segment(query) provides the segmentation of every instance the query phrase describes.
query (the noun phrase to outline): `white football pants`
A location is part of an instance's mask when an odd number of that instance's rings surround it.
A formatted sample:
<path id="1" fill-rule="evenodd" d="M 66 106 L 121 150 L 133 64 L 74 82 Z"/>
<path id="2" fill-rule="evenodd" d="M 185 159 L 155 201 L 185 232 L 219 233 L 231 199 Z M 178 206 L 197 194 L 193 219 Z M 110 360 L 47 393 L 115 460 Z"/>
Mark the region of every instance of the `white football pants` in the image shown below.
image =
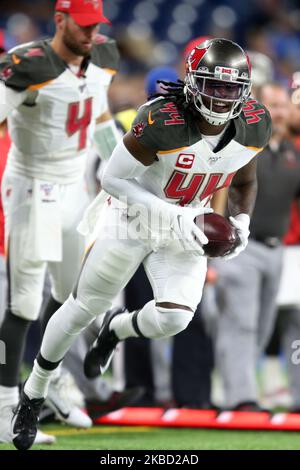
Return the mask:
<path id="1" fill-rule="evenodd" d="M 85 247 L 85 238 L 77 232 L 76 228 L 89 201 L 84 180 L 71 184 L 59 186 L 59 195 L 62 224 L 62 260 L 58 262 L 32 261 L 25 254 L 25 249 L 31 229 L 30 224 L 30 212 L 32 201 L 33 178 L 23 176 L 13 176 L 6 172 L 3 179 L 2 191 L 6 225 L 6 238 L 8 242 L 8 257 L 9 302 L 12 313 L 26 320 L 37 320 L 42 302 L 42 294 L 46 269 L 48 265 L 52 288 L 52 295 L 58 302 L 63 303 L 71 292 L 82 261 Z"/>

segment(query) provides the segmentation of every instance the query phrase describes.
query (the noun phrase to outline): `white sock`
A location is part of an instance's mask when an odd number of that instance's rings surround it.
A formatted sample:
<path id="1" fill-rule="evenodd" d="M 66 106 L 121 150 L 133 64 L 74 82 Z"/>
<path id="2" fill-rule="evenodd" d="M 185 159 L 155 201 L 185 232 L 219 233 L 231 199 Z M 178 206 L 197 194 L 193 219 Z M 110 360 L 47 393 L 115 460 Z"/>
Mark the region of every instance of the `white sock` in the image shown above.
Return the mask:
<path id="1" fill-rule="evenodd" d="M 51 376 L 51 381 L 56 381 L 62 376 L 63 372 L 63 364 L 64 363 L 60 362 L 57 368 L 52 371 L 53 372 Z"/>
<path id="2" fill-rule="evenodd" d="M 14 406 L 18 404 L 19 398 L 19 391 L 17 386 L 9 387 L 0 385 L 0 405 L 1 407 L 8 406 Z"/>
<path id="3" fill-rule="evenodd" d="M 109 326 L 109 329 L 114 331 L 117 337 L 121 340 L 123 340 L 129 337 L 138 337 L 138 335 L 134 329 L 133 327 L 132 320 L 132 316 L 134 315 L 135 311 L 130 313 L 125 313 L 115 316 L 112 320 Z"/>
<path id="4" fill-rule="evenodd" d="M 47 370 L 40 367 L 35 359 L 33 369 L 25 385 L 24 390 L 29 399 L 45 398 L 47 396 L 49 384 L 52 377 L 56 370 Z"/>

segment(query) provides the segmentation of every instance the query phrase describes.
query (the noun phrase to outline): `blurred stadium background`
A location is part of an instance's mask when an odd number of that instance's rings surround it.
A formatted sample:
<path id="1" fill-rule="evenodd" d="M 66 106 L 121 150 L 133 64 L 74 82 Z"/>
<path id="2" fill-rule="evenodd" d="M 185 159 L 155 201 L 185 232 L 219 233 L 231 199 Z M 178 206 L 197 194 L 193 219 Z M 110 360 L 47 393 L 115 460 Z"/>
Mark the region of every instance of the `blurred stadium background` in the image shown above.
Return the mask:
<path id="1" fill-rule="evenodd" d="M 159 64 L 175 64 L 181 51 L 190 39 L 197 36 L 209 34 L 216 37 L 226 37 L 235 40 L 248 49 L 253 49 L 266 54 L 276 60 L 278 77 L 286 78 L 292 71 L 300 66 L 299 48 L 300 34 L 300 6 L 298 0 L 251 0 L 244 2 L 236 0 L 107 0 L 103 3 L 105 12 L 112 22 L 113 27 L 102 25 L 102 31 L 116 37 L 122 47 L 124 69 L 139 70 Z M 47 36 L 53 33 L 52 15 L 54 0 L 13 0 L 0 6 L 1 17 L 0 26 L 6 30 L 7 36 L 6 43 L 8 47 L 20 42 L 28 41 L 38 36 Z"/>
<path id="2" fill-rule="evenodd" d="M 244 2 L 237 0 L 104 0 L 104 11 L 113 26 L 101 25 L 101 32 L 115 38 L 118 43 L 121 54 L 121 66 L 120 71 L 110 91 L 112 112 L 117 112 L 123 109 L 135 108 L 145 101 L 144 81 L 147 73 L 155 66 L 164 65 L 179 67 L 182 61 L 186 44 L 193 38 L 204 35 L 227 38 L 236 41 L 249 51 L 264 54 L 256 57 L 256 79 L 258 84 L 267 80 L 275 79 L 290 88 L 296 72 L 300 70 L 300 0 L 251 0 Z M 53 13 L 55 0 L 12 0 L 0 3 L 0 41 L 5 49 L 43 37 L 50 37 L 54 32 Z M 183 448 L 199 448 L 199 438 L 205 448 L 275 448 L 300 448 L 295 439 L 291 440 L 278 434 L 276 447 L 272 438 L 262 433 L 252 444 L 247 442 L 247 438 L 231 434 L 234 440 L 218 431 L 212 434 L 198 434 L 194 431 L 187 436 L 191 446 L 182 443 Z M 273 383 L 266 385 L 265 389 L 271 396 L 274 389 L 282 387 L 282 405 L 289 405 L 289 398 L 286 383 L 278 373 L 278 360 L 275 366 L 269 364 L 268 376 L 273 378 Z M 120 447 L 115 447 L 109 439 L 105 445 L 109 448 L 133 448 L 128 434 L 128 441 L 124 441 L 124 432 L 120 432 L 119 440 L 122 435 Z M 139 448 L 157 448 L 160 437 L 156 436 L 152 443 L 148 435 Z M 93 445 L 88 443 L 90 438 L 86 436 L 85 448 L 98 448 L 97 439 Z M 162 440 L 160 448 L 172 448 L 168 440 Z M 72 444 L 63 442 L 62 448 L 72 448 Z M 174 448 L 180 448 L 181 433 L 178 439 Z M 115 438 L 115 434 L 111 434 L 112 442 Z M 60 430 L 53 433 L 60 436 Z"/>
<path id="3" fill-rule="evenodd" d="M 246 2 L 234 0 L 107 0 L 104 3 L 104 11 L 111 21 L 113 26 L 101 25 L 101 33 L 116 37 L 122 54 L 121 73 L 137 77 L 157 65 L 177 65 L 187 43 L 193 38 L 204 35 L 229 38 L 235 40 L 248 50 L 259 52 L 268 56 L 274 63 L 274 78 L 286 83 L 290 80 L 292 73 L 300 69 L 300 5 L 298 0 L 250 0 Z M 0 26 L 5 32 L 4 44 L 7 49 L 17 44 L 27 42 L 37 38 L 51 36 L 54 31 L 52 16 L 55 0 L 11 0 L 0 5 Z M 128 101 L 132 95 L 133 104 L 139 104 L 145 98 L 127 90 Z"/>

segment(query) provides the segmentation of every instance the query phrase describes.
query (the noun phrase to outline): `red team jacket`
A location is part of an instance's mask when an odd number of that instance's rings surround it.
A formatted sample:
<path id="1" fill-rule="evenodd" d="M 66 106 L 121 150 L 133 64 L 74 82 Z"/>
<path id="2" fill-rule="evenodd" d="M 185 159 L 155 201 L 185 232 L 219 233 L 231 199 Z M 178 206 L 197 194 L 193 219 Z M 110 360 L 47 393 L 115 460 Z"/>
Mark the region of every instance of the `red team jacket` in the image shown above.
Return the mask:
<path id="1" fill-rule="evenodd" d="M 291 212 L 291 219 L 289 229 L 286 235 L 283 240 L 285 245 L 293 245 L 300 244 L 300 213 L 298 205 L 296 201 L 293 204 Z M 294 141 L 295 146 L 299 151 L 300 149 L 300 137 L 297 137 Z"/>
<path id="2" fill-rule="evenodd" d="M 290 226 L 288 232 L 284 238 L 284 244 L 289 245 L 291 245 L 300 244 L 300 218 L 298 205 L 296 201 L 293 204 L 291 215 L 291 219 Z"/>

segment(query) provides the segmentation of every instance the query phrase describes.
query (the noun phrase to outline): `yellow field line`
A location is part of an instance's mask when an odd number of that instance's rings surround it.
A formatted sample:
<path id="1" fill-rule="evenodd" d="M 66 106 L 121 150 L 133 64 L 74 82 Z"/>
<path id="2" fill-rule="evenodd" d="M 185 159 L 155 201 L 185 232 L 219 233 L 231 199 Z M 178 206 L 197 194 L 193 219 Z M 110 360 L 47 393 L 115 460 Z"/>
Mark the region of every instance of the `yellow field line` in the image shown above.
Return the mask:
<path id="1" fill-rule="evenodd" d="M 111 426 L 101 426 L 97 427 L 93 427 L 88 429 L 57 429 L 51 430 L 44 429 L 44 431 L 52 435 L 57 436 L 75 436 L 79 435 L 100 434 L 122 433 L 139 432 L 149 432 L 153 431 L 154 427 L 132 426 L 117 427 Z"/>

